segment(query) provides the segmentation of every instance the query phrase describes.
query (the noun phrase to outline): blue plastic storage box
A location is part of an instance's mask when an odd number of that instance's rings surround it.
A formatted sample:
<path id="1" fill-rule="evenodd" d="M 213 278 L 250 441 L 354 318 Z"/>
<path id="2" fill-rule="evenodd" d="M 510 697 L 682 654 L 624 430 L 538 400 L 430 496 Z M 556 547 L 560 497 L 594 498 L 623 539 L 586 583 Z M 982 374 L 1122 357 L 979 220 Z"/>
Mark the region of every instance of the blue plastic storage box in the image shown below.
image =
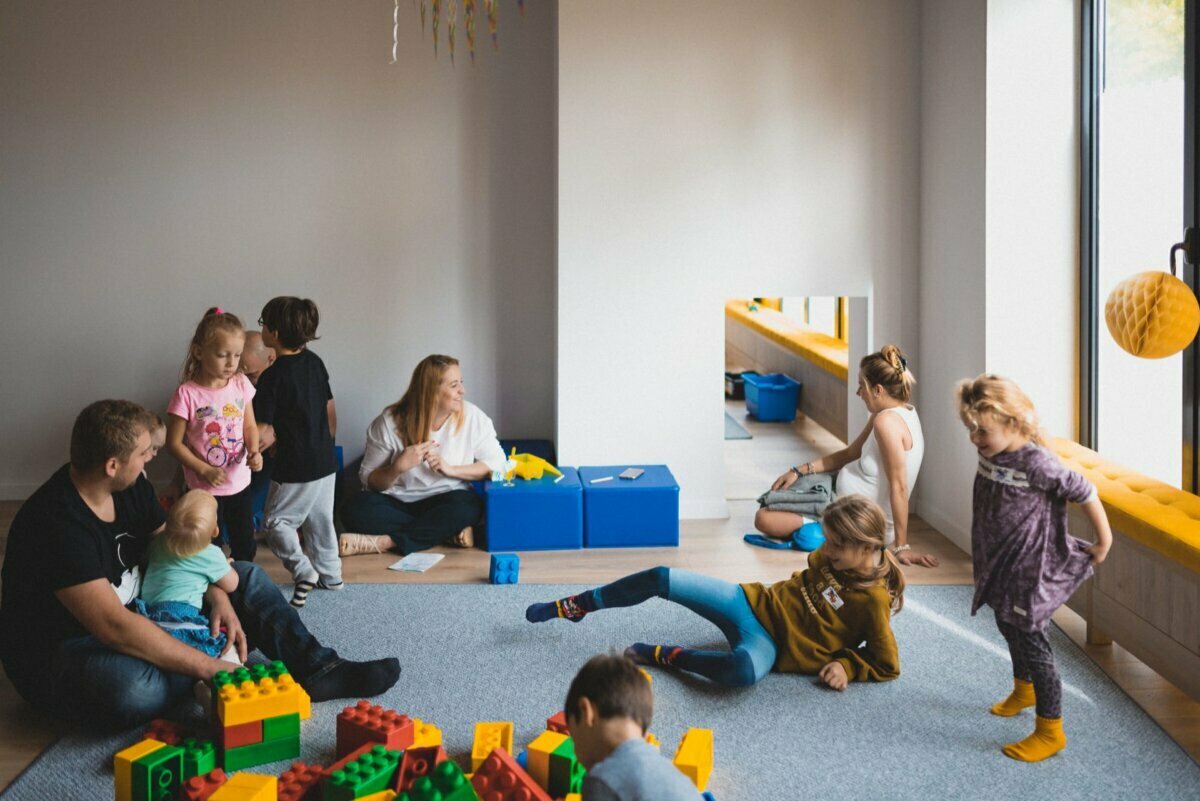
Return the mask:
<path id="1" fill-rule="evenodd" d="M 785 374 L 773 373 L 764 375 L 747 374 L 743 376 L 745 383 L 745 401 L 747 412 L 763 422 L 795 420 L 801 384 Z"/>

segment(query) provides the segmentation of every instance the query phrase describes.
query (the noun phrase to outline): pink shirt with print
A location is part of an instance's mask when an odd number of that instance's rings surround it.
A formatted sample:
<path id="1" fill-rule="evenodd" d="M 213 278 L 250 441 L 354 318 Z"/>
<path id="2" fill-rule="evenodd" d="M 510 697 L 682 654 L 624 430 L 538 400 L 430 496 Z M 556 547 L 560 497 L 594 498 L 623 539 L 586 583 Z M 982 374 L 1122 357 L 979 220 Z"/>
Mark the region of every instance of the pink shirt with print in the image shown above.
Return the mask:
<path id="1" fill-rule="evenodd" d="M 226 496 L 236 494 L 247 487 L 251 479 L 251 471 L 247 463 L 243 429 L 244 411 L 256 392 L 253 385 L 242 373 L 236 373 L 222 389 L 207 388 L 189 381 L 177 389 L 167 409 L 168 413 L 186 420 L 184 442 L 200 459 L 225 471 L 227 480 L 219 486 L 214 487 L 201 476 L 184 466 L 185 479 L 189 488 L 206 490 L 216 496 Z"/>

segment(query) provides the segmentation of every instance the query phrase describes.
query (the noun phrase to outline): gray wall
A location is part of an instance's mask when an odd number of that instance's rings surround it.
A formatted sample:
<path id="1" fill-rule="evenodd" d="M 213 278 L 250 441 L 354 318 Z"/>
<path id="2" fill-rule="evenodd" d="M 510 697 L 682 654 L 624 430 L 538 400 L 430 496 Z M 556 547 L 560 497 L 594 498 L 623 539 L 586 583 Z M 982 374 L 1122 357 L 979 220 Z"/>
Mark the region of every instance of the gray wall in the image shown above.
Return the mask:
<path id="1" fill-rule="evenodd" d="M 400 3 L 399 63 L 390 65 L 393 3 L 309 0 L 185 3 L 133 0 L 99 6 L 11 0 L 0 5 L 0 317 L 4 459 L 0 461 L 0 498 L 23 497 L 66 458 L 70 424 L 78 410 L 93 399 L 123 396 L 162 410 L 173 390 L 192 329 L 206 306 L 221 304 L 253 324 L 263 303 L 277 293 L 313 297 L 322 308 L 321 340 L 313 346 L 330 368 L 348 459 L 361 452 L 366 424 L 404 389 L 415 362 L 432 351 L 462 358 L 470 397 L 493 415 L 503 436 L 554 435 L 557 3 L 529 3 L 522 18 L 512 0 L 502 0 L 499 52 L 493 51 L 480 19 L 477 64 L 470 66 L 461 23 L 457 66 L 451 66 L 443 39 L 438 59 L 411 3 Z M 173 469 L 164 455 L 151 468 L 158 478 Z"/>

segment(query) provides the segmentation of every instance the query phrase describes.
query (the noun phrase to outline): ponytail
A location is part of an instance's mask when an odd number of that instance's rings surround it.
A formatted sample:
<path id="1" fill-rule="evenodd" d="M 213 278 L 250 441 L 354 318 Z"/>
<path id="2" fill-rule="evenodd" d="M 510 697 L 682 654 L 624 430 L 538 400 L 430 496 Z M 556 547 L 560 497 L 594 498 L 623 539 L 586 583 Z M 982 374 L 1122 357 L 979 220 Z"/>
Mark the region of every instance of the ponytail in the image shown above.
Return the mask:
<path id="1" fill-rule="evenodd" d="M 196 356 L 196 351 L 205 347 L 219 331 L 227 333 L 244 334 L 244 328 L 240 319 L 235 315 L 225 311 L 220 307 L 210 307 L 198 323 L 188 348 L 187 355 L 181 371 L 181 384 L 194 379 L 200 370 L 200 359 Z"/>
<path id="2" fill-rule="evenodd" d="M 894 399 L 907 403 L 911 401 L 912 390 L 916 383 L 915 377 L 908 366 L 908 360 L 897 346 L 888 344 L 878 352 L 867 355 L 860 362 L 860 368 L 867 383 L 873 386 L 880 386 Z"/>

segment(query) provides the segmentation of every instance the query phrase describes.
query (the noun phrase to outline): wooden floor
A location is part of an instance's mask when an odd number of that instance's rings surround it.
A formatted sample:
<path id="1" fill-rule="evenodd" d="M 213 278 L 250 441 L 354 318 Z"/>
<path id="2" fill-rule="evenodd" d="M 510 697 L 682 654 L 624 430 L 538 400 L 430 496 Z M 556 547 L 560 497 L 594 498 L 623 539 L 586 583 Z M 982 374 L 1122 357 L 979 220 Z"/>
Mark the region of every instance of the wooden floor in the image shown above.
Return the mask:
<path id="1" fill-rule="evenodd" d="M 742 404 L 732 402 L 726 407 L 755 437 L 750 440 L 728 440 L 725 444 L 730 518 L 723 520 L 683 520 L 680 548 L 535 552 L 521 554 L 521 583 L 601 583 L 656 564 L 686 568 L 734 581 L 777 581 L 804 567 L 802 554 L 749 547 L 741 541 L 741 535 L 751 530 L 757 495 L 790 464 L 801 462 L 842 445 L 827 432 L 801 417 L 793 424 L 762 424 L 745 419 Z M 1200 705 L 1118 646 L 1102 647 L 1084 645 L 1082 620 L 1064 607 L 1054 621 L 1098 663 L 1193 759 L 1200 760 Z M 59 734 L 56 725 L 32 711 L 19 698 L 6 678 L 0 673 L 0 787 L 5 787 Z M 485 552 L 442 548 L 447 557 L 426 574 L 408 574 L 386 570 L 396 555 L 357 556 L 344 560 L 344 577 L 350 583 L 487 583 L 489 557 Z M 938 569 L 906 568 L 910 584 L 967 584 L 972 581 L 969 556 L 918 517 L 912 521 L 910 539 L 915 549 L 933 553 L 942 561 Z M 0 550 L 6 544 L 8 529 L 20 502 L 0 501 Z M 263 548 L 258 560 L 277 581 L 286 582 L 289 578 L 279 561 Z"/>

